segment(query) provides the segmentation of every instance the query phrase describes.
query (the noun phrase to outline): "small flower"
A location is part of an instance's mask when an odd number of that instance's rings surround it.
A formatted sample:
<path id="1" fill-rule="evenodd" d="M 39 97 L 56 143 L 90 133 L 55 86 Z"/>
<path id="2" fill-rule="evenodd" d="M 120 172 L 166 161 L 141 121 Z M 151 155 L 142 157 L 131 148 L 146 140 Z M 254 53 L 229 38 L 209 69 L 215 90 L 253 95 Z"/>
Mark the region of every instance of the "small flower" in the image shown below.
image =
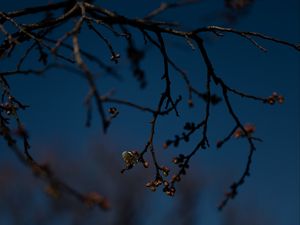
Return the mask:
<path id="1" fill-rule="evenodd" d="M 129 168 L 137 164 L 139 160 L 139 153 L 135 151 L 126 151 L 122 152 L 122 157 L 125 163 L 127 168 Z"/>
<path id="2" fill-rule="evenodd" d="M 160 169 L 163 171 L 163 175 L 166 176 L 168 176 L 170 169 L 168 167 L 164 166 Z"/>

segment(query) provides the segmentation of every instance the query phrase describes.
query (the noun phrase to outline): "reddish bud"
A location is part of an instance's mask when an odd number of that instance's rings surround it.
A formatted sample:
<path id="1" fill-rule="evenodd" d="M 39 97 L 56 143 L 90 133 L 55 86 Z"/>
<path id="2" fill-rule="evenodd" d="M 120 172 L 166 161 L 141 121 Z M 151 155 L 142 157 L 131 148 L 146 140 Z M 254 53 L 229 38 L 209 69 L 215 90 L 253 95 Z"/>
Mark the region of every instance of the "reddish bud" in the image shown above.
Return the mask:
<path id="1" fill-rule="evenodd" d="M 179 161 L 177 157 L 176 157 L 174 158 L 173 158 L 172 162 L 175 164 L 177 164 Z"/>
<path id="2" fill-rule="evenodd" d="M 193 99 L 189 99 L 188 102 L 189 107 L 193 107 L 194 105 L 193 101 L 191 100 Z"/>
<path id="3" fill-rule="evenodd" d="M 279 104 L 282 104 L 284 101 L 284 97 L 280 95 L 280 97 L 279 95 L 277 99 Z"/>
<path id="4" fill-rule="evenodd" d="M 164 143 L 163 146 L 164 149 L 167 149 L 168 148 L 168 144 L 166 143 Z"/>
<path id="5" fill-rule="evenodd" d="M 275 101 L 274 97 L 270 96 L 272 97 L 268 97 L 267 101 L 269 105 L 270 103 L 272 106 L 275 102 Z"/>
<path id="6" fill-rule="evenodd" d="M 143 164 L 144 168 L 148 168 L 149 167 L 149 163 L 146 161 L 144 161 Z"/>

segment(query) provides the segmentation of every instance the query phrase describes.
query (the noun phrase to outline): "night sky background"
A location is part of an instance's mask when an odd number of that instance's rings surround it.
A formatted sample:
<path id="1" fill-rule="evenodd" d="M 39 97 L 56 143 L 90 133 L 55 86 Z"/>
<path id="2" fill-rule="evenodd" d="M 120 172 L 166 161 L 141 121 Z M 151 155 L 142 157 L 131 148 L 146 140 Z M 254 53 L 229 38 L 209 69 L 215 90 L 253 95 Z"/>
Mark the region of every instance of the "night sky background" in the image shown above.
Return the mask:
<path id="1" fill-rule="evenodd" d="M 300 54 L 292 48 L 257 39 L 259 43 L 269 50 L 265 54 L 248 41 L 227 32 L 221 39 L 211 35 L 205 35 L 205 43 L 217 74 L 232 87 L 248 93 L 264 97 L 271 95 L 274 90 L 284 96 L 285 100 L 283 105 L 276 104 L 272 106 L 230 95 L 234 108 L 242 122 L 256 124 L 255 136 L 264 140 L 257 144 L 250 176 L 240 190 L 238 195 L 222 212 L 218 212 L 216 207 L 232 182 L 241 175 L 247 159 L 248 147 L 244 140 L 232 140 L 219 150 L 213 145 L 233 128 L 234 122 L 229 116 L 223 103 L 218 104 L 212 108 L 208 131 L 212 147 L 206 151 L 201 151 L 192 159 L 190 172 L 186 178 L 205 183 L 204 187 L 198 190 L 201 197 L 196 212 L 199 217 L 193 224 L 219 225 L 224 215 L 234 208 L 247 218 L 252 214 L 257 217 L 257 224 L 292 225 L 299 224 L 299 140 L 300 130 L 299 115 Z M 100 174 L 90 164 L 90 149 L 96 146 L 107 149 L 119 161 L 115 166 L 111 166 L 117 179 L 137 180 L 140 195 L 149 195 L 149 190 L 144 189 L 143 184 L 152 179 L 153 173 L 146 172 L 139 166 L 120 178 L 121 154 L 124 150 L 133 149 L 142 150 L 147 141 L 150 130 L 149 122 L 151 115 L 126 107 L 106 103 L 106 108 L 116 106 L 121 114 L 112 122 L 107 134 L 103 134 L 100 120 L 95 110 L 91 128 L 85 128 L 86 111 L 83 102 L 89 89 L 86 81 L 79 76 L 60 70 L 51 70 L 42 76 L 18 75 L 8 78 L 12 91 L 17 98 L 31 107 L 21 113 L 21 117 L 30 135 L 31 151 L 34 157 L 42 161 L 52 155 L 59 159 L 57 164 L 60 169 L 68 168 L 66 173 L 58 175 L 68 181 L 68 176 L 75 176 L 68 166 L 72 162 L 80 162 L 77 180 L 80 184 L 80 177 L 90 177 L 89 188 L 98 187 L 99 181 L 92 178 Z M 249 10 L 233 23 L 224 20 L 224 1 L 203 1 L 198 4 L 167 11 L 156 19 L 180 22 L 185 30 L 210 25 L 223 25 L 246 31 L 256 31 L 294 43 L 300 42 L 300 2 L 296 0 L 277 1 L 261 0 L 255 2 Z M 121 82 L 104 73 L 97 81 L 102 94 L 115 88 L 117 97 L 130 100 L 154 108 L 164 87 L 164 82 L 160 80 L 163 70 L 162 59 L 157 49 L 149 45 L 145 47 L 141 35 L 133 32 L 138 48 L 146 48 L 147 54 L 142 66 L 145 70 L 148 86 L 142 91 L 131 73 L 129 62 L 124 52 L 125 41 L 112 37 L 111 40 L 115 48 L 121 55 L 120 63 L 116 67 L 122 77 Z M 204 103 L 196 100 L 194 109 L 189 109 L 187 105 L 187 92 L 182 81 L 176 73 L 171 70 L 172 90 L 174 98 L 181 94 L 184 100 L 178 105 L 182 115 L 178 118 L 173 114 L 158 120 L 155 145 L 162 164 L 170 166 L 172 157 L 182 152 L 189 152 L 197 142 L 197 135 L 192 138 L 191 142 L 166 150 L 162 148 L 163 141 L 181 133 L 185 121 L 200 121 L 204 116 Z M 198 51 L 193 51 L 183 40 L 166 36 L 168 53 L 175 62 L 187 71 L 193 83 L 202 89 L 206 71 Z M 159 5 L 160 1 L 102 0 L 97 3 L 121 14 L 134 18 L 142 17 Z M 30 173 L 20 164 L 1 138 L 0 143 L 0 170 L 4 171 L 4 166 L 11 166 L 21 173 L 26 182 L 35 182 Z M 152 217 L 143 224 L 158 224 L 161 213 L 171 207 L 174 200 L 157 191 L 149 196 L 160 204 L 146 204 Z M 90 50 L 111 65 L 109 52 L 95 35 L 86 35 L 83 29 L 80 41 L 86 50 Z M 0 11 L 9 11 L 39 4 L 43 1 L 23 0 L 0 1 Z M 0 224 L 13 224 L 13 220 L 4 198 L 0 198 Z M 0 63 L 0 72 L 15 65 L 17 58 L 12 58 Z M 104 221 L 111 213 L 92 211 L 97 221 Z M 40 194 L 32 212 L 48 201 Z M 37 55 L 33 54 L 27 61 L 27 66 L 37 65 Z M 47 224 L 71 224 L 65 217 Z M 31 219 L 28 215 L 20 218 L 21 224 L 32 224 Z M 100 193 L 104 194 L 109 193 L 110 185 L 106 183 Z M 34 189 L 41 189 L 43 182 L 37 182 Z M 92 72 L 99 73 L 99 69 L 91 65 Z M 216 87 L 212 92 L 221 95 L 220 89 Z M 144 174 L 135 177 L 138 170 L 143 170 Z M 19 190 L 23 188 L 15 178 Z M 117 203 L 112 201 L 112 209 Z M 26 205 L 30 198 L 21 204 Z M 5 187 L 4 181 L 0 186 Z"/>

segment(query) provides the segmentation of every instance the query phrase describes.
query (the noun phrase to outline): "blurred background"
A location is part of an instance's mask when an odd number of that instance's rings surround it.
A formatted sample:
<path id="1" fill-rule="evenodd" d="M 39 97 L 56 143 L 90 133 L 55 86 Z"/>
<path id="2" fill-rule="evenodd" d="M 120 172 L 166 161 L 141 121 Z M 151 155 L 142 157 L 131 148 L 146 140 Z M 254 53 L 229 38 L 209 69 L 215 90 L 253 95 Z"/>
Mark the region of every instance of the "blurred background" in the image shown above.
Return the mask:
<path id="1" fill-rule="evenodd" d="M 105 108 L 116 107 L 120 113 L 113 121 L 107 134 L 103 134 L 97 112 L 93 113 L 91 128 L 85 127 L 86 111 L 84 100 L 89 90 L 86 81 L 76 74 L 54 69 L 41 76 L 16 75 L 7 79 L 16 98 L 31 106 L 20 115 L 30 135 L 31 153 L 39 162 L 48 164 L 58 177 L 85 193 L 97 191 L 109 199 L 112 208 L 106 212 L 95 208 L 91 209 L 67 196 L 53 196 L 45 183 L 36 178 L 24 167 L 1 139 L 0 146 L 0 225 L 17 224 L 138 224 L 251 225 L 257 224 L 292 225 L 299 224 L 299 99 L 300 55 L 295 50 L 269 42 L 258 40 L 269 51 L 264 53 L 246 40 L 228 33 L 221 38 L 210 35 L 204 36 L 207 49 L 218 75 L 234 88 L 263 97 L 270 96 L 274 90 L 285 97 L 285 104 L 272 106 L 232 96 L 233 106 L 242 122 L 256 125 L 255 136 L 262 138 L 263 142 L 257 143 L 250 177 L 240 189 L 238 196 L 220 213 L 216 208 L 230 184 L 240 176 L 245 166 L 249 146 L 242 140 L 231 140 L 219 151 L 214 145 L 206 151 L 199 152 L 191 161 L 191 169 L 180 183 L 175 197 L 171 198 L 159 191 L 152 193 L 143 186 L 153 178 L 154 171 L 152 167 L 145 169 L 140 165 L 122 175 L 119 171 L 125 166 L 120 155 L 125 150 L 141 150 L 147 142 L 150 130 L 151 115 L 126 107 L 107 103 Z M 221 25 L 247 31 L 256 31 L 295 43 L 300 41 L 300 2 L 296 0 L 276 1 L 265 0 L 255 1 L 240 10 L 224 7 L 224 1 L 210 1 L 204 0 L 196 4 L 170 10 L 160 15 L 156 19 L 180 22 L 185 30 L 210 25 Z M 103 94 L 115 89 L 115 96 L 154 108 L 164 87 L 164 83 L 160 80 L 163 70 L 162 60 L 157 49 L 149 45 L 144 46 L 143 36 L 131 29 L 138 48 L 146 51 L 145 59 L 141 65 L 145 72 L 147 86 L 142 90 L 132 74 L 130 63 L 126 56 L 125 41 L 111 35 L 110 40 L 121 56 L 120 61 L 116 68 L 123 79 L 118 80 L 93 65 L 88 65 L 98 77 L 97 84 Z M 175 71 L 171 71 L 173 97 L 182 95 L 183 101 L 179 104 L 180 118 L 172 114 L 158 121 L 155 144 L 160 163 L 172 167 L 171 159 L 180 153 L 190 152 L 197 141 L 197 135 L 191 141 L 166 150 L 162 148 L 163 143 L 181 132 L 185 122 L 200 121 L 204 115 L 203 102 L 195 100 L 195 107 L 189 108 L 187 102 L 188 94 L 183 83 Z M 193 51 L 183 40 L 166 36 L 168 52 L 174 61 L 188 72 L 190 78 L 199 88 L 204 87 L 205 67 L 197 51 Z M 142 17 L 159 5 L 161 1 L 99 0 L 95 3 L 132 18 Z M 208 133 L 212 144 L 228 134 L 234 124 L 222 102 L 212 108 Z M 110 60 L 110 53 L 95 35 L 86 35 L 84 29 L 79 37 L 82 47 L 98 56 L 107 63 L 114 65 Z M 12 0 L 0 3 L 0 10 L 5 12 L 54 1 Z M 23 53 L 21 48 L 19 54 L 0 62 L 1 71 L 15 67 L 16 59 Z M 38 66 L 37 54 L 33 54 L 26 60 L 26 66 Z M 60 37 L 73 23 L 69 23 L 52 37 Z M 220 90 L 216 87 L 213 92 L 220 95 Z M 25 21 L 37 19 L 28 17 Z"/>

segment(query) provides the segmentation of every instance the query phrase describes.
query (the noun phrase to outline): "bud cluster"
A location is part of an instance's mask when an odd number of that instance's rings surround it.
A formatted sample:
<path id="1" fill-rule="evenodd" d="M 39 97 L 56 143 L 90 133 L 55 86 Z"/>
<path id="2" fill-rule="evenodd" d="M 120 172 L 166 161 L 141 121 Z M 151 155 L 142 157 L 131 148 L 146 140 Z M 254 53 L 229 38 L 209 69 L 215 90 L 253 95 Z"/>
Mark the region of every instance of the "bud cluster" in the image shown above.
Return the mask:
<path id="1" fill-rule="evenodd" d="M 189 142 L 190 138 L 191 135 L 198 129 L 202 126 L 202 123 L 196 125 L 194 122 L 186 122 L 183 128 L 186 132 L 181 132 L 183 133 L 179 136 L 180 135 L 175 135 L 173 140 L 168 140 L 163 144 L 163 148 L 165 149 L 169 147 L 169 146 L 173 144 L 175 146 L 173 147 L 178 147 L 179 143 L 183 140 L 185 142 Z"/>
<path id="2" fill-rule="evenodd" d="M 283 96 L 278 94 L 277 92 L 273 92 L 271 96 L 269 96 L 266 100 L 267 103 L 271 105 L 275 104 L 277 101 L 279 104 L 283 104 L 284 100 L 284 97 Z"/>
<path id="3" fill-rule="evenodd" d="M 244 130 L 240 129 L 242 128 L 237 129 L 234 133 L 234 137 L 237 138 L 249 136 L 256 130 L 256 127 L 254 125 L 250 124 L 246 124 L 244 127 Z M 245 129 L 246 133 L 244 131 Z"/>
<path id="4" fill-rule="evenodd" d="M 169 183 L 169 182 L 159 175 L 157 175 L 155 180 L 151 181 L 146 184 L 146 188 L 147 186 L 151 191 L 155 192 L 160 185 L 163 185 L 162 191 L 168 195 L 169 196 L 174 196 L 176 191 L 175 187 Z M 169 169 L 167 167 L 163 167 L 162 170 L 163 170 L 168 173 L 169 173 Z"/>

